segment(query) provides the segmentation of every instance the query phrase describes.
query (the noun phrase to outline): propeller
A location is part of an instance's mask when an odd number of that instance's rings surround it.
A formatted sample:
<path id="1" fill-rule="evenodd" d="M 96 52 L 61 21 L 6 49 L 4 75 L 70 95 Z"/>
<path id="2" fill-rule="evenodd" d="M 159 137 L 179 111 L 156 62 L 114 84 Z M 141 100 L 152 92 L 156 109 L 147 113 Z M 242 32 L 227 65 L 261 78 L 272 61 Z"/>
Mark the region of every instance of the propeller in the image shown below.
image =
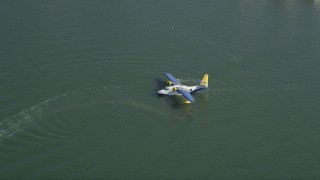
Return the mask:
<path id="1" fill-rule="evenodd" d="M 177 87 L 174 87 L 173 90 L 175 92 L 177 92 L 178 88 L 177 90 Z"/>
<path id="2" fill-rule="evenodd" d="M 167 86 L 171 86 L 172 84 L 172 82 L 168 80 L 166 81 L 165 82 L 166 87 Z"/>

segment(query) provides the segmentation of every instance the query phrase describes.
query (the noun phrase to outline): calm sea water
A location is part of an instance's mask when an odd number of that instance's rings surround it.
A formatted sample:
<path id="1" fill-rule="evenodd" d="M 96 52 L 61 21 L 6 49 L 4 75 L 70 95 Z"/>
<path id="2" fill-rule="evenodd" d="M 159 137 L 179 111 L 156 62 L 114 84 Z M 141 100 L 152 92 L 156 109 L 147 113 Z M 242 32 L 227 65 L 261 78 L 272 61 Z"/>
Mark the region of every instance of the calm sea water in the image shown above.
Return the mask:
<path id="1" fill-rule="evenodd" d="M 224 178 L 259 179 L 309 178 L 316 179 L 320 178 L 320 113 L 319 109 L 320 101 L 320 1 L 313 0 L 203 1 L 53 1 L 5 1 L 0 1 L 0 178 L 94 178 L 149 179 L 181 178 L 202 179 Z M 182 97 L 158 97 L 156 91 L 163 87 L 164 72 L 169 72 L 188 85 L 196 84 L 205 72 L 209 74 L 209 89 L 195 95 L 196 103 L 185 105 Z"/>

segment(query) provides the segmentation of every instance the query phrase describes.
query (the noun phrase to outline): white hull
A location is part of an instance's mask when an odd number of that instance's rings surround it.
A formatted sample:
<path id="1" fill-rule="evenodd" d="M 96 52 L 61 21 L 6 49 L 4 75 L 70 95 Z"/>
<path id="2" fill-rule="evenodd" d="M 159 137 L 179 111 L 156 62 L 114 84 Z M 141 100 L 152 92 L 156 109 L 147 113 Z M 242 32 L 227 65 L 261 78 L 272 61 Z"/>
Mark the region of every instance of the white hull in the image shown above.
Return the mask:
<path id="1" fill-rule="evenodd" d="M 162 89 L 158 91 L 158 94 L 173 96 L 174 95 L 181 95 L 178 91 L 174 91 L 174 88 L 181 89 L 185 90 L 189 92 L 192 92 L 196 90 L 198 86 L 193 86 L 177 85 L 173 85 L 175 86 L 171 86 L 164 88 L 166 89 Z"/>

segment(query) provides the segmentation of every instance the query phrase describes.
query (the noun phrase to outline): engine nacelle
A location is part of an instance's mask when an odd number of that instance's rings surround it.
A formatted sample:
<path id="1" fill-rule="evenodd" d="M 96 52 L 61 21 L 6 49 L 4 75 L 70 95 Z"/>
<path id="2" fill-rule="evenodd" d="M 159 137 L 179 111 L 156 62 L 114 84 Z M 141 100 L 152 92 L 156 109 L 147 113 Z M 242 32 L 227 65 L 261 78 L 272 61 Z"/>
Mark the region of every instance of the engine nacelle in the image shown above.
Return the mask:
<path id="1" fill-rule="evenodd" d="M 172 82 L 168 80 L 168 81 L 165 82 L 166 86 L 171 86 L 172 84 Z"/>
<path id="2" fill-rule="evenodd" d="M 175 86 L 173 89 L 174 92 L 177 92 L 177 88 Z"/>

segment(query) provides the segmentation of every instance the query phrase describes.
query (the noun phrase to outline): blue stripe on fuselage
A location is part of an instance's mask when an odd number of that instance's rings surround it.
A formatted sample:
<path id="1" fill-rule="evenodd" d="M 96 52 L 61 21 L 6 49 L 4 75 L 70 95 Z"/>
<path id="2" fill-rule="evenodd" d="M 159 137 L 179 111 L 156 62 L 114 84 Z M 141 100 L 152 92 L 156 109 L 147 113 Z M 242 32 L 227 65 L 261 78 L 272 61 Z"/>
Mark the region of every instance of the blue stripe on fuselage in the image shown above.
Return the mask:
<path id="1" fill-rule="evenodd" d="M 204 88 L 198 88 L 192 91 L 191 93 L 195 93 L 199 91 L 207 89 L 208 88 L 202 87 Z"/>

